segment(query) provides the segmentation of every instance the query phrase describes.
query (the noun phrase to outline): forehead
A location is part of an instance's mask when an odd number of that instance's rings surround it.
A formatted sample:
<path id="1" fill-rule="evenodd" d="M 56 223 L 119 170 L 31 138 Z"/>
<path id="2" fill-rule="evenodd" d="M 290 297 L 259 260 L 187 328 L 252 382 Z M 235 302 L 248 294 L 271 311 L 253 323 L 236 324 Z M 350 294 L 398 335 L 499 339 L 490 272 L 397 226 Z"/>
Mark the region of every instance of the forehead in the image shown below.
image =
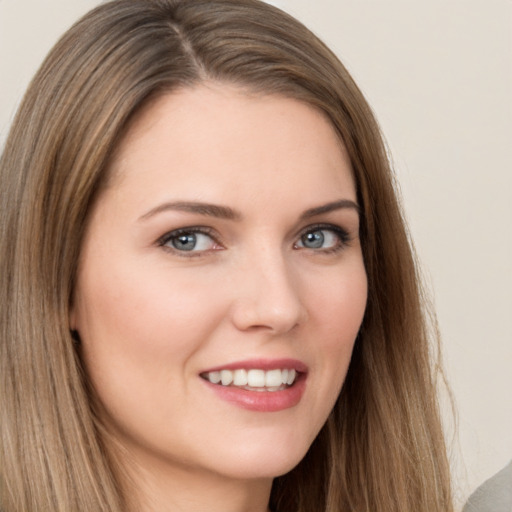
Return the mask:
<path id="1" fill-rule="evenodd" d="M 118 186 L 129 180 L 140 192 L 151 187 L 149 182 L 153 182 L 155 192 L 165 189 L 171 194 L 178 190 L 187 195 L 201 195 L 202 200 L 217 200 L 219 194 L 225 194 L 228 188 L 242 192 L 267 193 L 270 189 L 295 188 L 296 194 L 325 193 L 332 189 L 338 189 L 333 199 L 338 199 L 340 190 L 355 196 L 351 165 L 341 139 L 324 113 L 308 104 L 284 96 L 255 94 L 232 86 L 215 84 L 204 85 L 180 90 L 154 99 L 135 116 L 117 150 L 110 169 Z"/>

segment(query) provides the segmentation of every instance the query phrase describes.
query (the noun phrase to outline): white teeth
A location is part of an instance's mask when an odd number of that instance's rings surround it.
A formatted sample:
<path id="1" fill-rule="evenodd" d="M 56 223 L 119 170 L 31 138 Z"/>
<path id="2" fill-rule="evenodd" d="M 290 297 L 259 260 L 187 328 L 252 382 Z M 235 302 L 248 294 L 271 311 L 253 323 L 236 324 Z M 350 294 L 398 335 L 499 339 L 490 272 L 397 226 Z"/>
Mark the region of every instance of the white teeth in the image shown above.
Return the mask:
<path id="1" fill-rule="evenodd" d="M 254 369 L 252 369 L 248 371 L 248 385 L 251 387 L 264 387 L 265 385 L 265 374 L 264 370 Z"/>
<path id="2" fill-rule="evenodd" d="M 277 387 L 281 385 L 282 381 L 281 370 L 277 369 L 278 370 L 271 370 L 266 372 L 265 377 L 265 386 L 268 387 Z"/>
<path id="3" fill-rule="evenodd" d="M 236 370 L 232 373 L 234 373 L 233 384 L 236 386 L 245 386 L 248 384 L 248 380 L 247 371 L 243 369 L 239 369 L 241 370 Z"/>
<path id="4" fill-rule="evenodd" d="M 209 381 L 215 384 L 218 384 L 220 381 L 221 383 L 221 372 L 217 371 L 216 371 L 208 373 L 208 377 Z"/>
<path id="5" fill-rule="evenodd" d="M 233 371 L 229 370 L 213 371 L 201 375 L 214 384 L 221 384 L 225 386 L 233 385 L 234 386 L 254 388 L 258 391 L 276 391 L 283 388 L 286 385 L 290 386 L 295 382 L 297 374 L 296 369 L 275 369 L 266 371 L 261 369 L 238 369 Z"/>
<path id="6" fill-rule="evenodd" d="M 229 370 L 223 370 L 220 372 L 221 376 L 221 381 L 222 385 L 226 386 L 230 384 L 233 380 L 233 372 Z"/>

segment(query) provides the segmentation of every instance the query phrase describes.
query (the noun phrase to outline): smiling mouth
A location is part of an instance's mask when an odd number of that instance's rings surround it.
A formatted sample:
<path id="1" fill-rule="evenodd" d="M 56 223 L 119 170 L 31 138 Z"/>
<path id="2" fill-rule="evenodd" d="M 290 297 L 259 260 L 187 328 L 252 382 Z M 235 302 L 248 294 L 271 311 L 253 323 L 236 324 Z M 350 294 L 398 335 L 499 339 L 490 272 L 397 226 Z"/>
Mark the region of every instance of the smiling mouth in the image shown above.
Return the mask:
<path id="1" fill-rule="evenodd" d="M 200 376 L 211 383 L 221 386 L 244 389 L 249 391 L 272 392 L 286 390 L 294 384 L 300 374 L 294 369 L 274 369 L 270 370 L 256 369 L 237 369 L 235 370 L 224 369 L 217 371 L 204 372 Z"/>

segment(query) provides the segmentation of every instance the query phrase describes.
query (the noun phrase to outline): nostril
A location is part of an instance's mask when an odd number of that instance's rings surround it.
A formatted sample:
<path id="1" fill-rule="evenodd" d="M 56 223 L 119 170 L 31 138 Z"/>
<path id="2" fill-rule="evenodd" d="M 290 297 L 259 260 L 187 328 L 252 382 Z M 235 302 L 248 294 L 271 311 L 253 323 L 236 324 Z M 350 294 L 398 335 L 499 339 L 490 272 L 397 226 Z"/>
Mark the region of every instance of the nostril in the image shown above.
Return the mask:
<path id="1" fill-rule="evenodd" d="M 305 309 L 302 304 L 298 301 L 277 307 L 270 304 L 273 299 L 259 301 L 253 300 L 239 301 L 233 306 L 232 317 L 233 322 L 238 329 L 244 331 L 250 331 L 269 330 L 276 333 L 283 333 L 288 332 L 296 328 L 305 321 L 307 317 Z"/>
<path id="2" fill-rule="evenodd" d="M 268 330 L 274 333 L 286 333 L 296 328 L 307 320 L 307 311 L 304 305 L 298 276 L 292 270 L 289 263 L 280 251 L 267 250 L 263 253 L 256 251 L 250 253 L 253 257 L 244 260 L 244 265 L 238 268 L 239 272 L 233 282 L 232 321 L 239 330 L 248 331 Z"/>

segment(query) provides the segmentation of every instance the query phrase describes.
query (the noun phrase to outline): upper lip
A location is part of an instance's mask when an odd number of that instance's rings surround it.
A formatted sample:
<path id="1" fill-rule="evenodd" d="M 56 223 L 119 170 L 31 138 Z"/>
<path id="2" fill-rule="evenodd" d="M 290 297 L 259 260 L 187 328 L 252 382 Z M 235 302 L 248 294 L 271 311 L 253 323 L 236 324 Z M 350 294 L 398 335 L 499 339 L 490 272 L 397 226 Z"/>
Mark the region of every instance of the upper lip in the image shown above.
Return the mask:
<path id="1" fill-rule="evenodd" d="M 200 373 L 207 373 L 216 371 L 227 370 L 250 369 L 261 369 L 267 371 L 277 369 L 294 369 L 300 373 L 306 373 L 308 368 L 306 364 L 296 359 L 284 358 L 279 359 L 254 359 L 231 362 L 206 369 Z"/>

